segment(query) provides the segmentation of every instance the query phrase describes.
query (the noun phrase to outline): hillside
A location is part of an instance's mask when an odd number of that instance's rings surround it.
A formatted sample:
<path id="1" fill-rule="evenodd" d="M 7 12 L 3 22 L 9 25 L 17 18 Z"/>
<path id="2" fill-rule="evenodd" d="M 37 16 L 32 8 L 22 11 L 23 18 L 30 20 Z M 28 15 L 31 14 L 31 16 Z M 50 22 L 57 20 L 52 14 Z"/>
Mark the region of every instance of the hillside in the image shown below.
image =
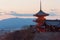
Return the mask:
<path id="1" fill-rule="evenodd" d="M 0 29 L 9 30 L 14 30 L 21 29 L 22 26 L 30 25 L 34 25 L 36 23 L 33 22 L 33 18 L 8 18 L 10 19 L 1 20 L 0 23 Z"/>
<path id="2" fill-rule="evenodd" d="M 40 32 L 34 31 L 34 28 L 30 28 L 32 27 L 25 29 L 24 30 L 20 30 L 13 32 L 7 34 L 3 39 L 4 40 L 60 40 L 60 33 L 58 32 Z"/>

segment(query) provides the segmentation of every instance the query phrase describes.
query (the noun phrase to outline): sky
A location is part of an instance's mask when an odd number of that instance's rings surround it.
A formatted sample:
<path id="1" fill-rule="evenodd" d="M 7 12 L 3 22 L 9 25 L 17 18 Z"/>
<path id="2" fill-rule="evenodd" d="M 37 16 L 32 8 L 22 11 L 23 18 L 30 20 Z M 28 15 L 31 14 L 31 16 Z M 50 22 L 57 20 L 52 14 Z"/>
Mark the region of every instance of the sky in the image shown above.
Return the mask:
<path id="1" fill-rule="evenodd" d="M 0 11 L 8 12 L 11 11 L 15 11 L 19 13 L 37 13 L 39 11 L 40 7 L 40 0 L 0 0 Z M 59 9 L 60 11 L 60 0 L 41 0 L 42 2 L 42 10 L 46 12 L 50 12 L 52 8 L 53 9 L 56 11 L 60 12 Z"/>
<path id="2" fill-rule="evenodd" d="M 5 15 L 10 13 L 9 12 L 13 11 L 17 13 L 18 14 L 36 14 L 40 9 L 40 0 L 0 0 L 0 14 L 3 14 L 1 15 L 0 15 L 0 19 L 10 18 L 11 17 L 16 17 L 12 15 Z M 41 0 L 42 4 L 41 2 L 42 6 L 42 10 L 47 13 L 50 14 L 52 14 L 52 16 L 51 17 L 47 17 L 47 18 L 51 18 L 53 15 L 54 17 L 51 19 L 56 18 L 60 18 L 60 0 Z M 56 15 L 58 16 L 54 16 L 55 15 Z M 3 13 L 1 13 L 1 12 L 2 12 Z"/>

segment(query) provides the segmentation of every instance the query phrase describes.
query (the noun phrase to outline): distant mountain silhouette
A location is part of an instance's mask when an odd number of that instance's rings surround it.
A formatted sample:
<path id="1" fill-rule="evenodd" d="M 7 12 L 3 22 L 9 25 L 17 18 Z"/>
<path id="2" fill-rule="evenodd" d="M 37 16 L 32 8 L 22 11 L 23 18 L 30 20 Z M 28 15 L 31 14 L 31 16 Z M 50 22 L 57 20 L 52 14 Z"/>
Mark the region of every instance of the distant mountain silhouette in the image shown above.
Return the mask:
<path id="1" fill-rule="evenodd" d="M 10 18 L 8 19 L 7 19 L 0 21 L 0 29 L 6 29 L 10 30 L 8 29 L 13 30 L 20 29 L 22 27 L 26 25 L 34 25 L 36 23 L 33 22 L 33 18 Z"/>
<path id="2" fill-rule="evenodd" d="M 33 14 L 11 14 L 9 15 L 18 16 L 33 16 Z"/>
<path id="3" fill-rule="evenodd" d="M 33 16 L 33 14 L 29 13 L 28 14 L 24 13 L 25 14 L 19 13 L 14 12 L 16 11 L 12 11 L 11 10 L 10 15 L 17 16 Z"/>

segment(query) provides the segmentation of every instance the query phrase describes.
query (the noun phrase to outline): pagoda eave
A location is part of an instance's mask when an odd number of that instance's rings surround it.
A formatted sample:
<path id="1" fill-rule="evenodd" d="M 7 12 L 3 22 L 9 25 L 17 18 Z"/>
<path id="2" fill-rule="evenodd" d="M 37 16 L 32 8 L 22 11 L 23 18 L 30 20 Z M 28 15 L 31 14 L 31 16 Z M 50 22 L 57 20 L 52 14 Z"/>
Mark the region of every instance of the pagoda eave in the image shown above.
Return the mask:
<path id="1" fill-rule="evenodd" d="M 48 16 L 49 14 L 44 15 L 40 15 L 34 14 L 36 15 L 32 15 L 35 16 L 39 17 L 44 16 Z"/>

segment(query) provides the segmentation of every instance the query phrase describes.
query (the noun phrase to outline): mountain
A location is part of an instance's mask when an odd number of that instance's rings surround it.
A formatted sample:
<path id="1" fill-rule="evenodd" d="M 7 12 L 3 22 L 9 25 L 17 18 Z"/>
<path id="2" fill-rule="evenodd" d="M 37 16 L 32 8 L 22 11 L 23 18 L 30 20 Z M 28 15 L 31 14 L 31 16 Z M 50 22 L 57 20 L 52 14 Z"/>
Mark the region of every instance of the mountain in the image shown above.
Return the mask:
<path id="1" fill-rule="evenodd" d="M 32 25 L 36 24 L 32 21 L 35 19 L 31 18 L 8 18 L 10 19 L 1 20 L 0 23 L 0 29 L 10 30 L 14 30 L 21 29 L 21 27 L 28 25 Z"/>

